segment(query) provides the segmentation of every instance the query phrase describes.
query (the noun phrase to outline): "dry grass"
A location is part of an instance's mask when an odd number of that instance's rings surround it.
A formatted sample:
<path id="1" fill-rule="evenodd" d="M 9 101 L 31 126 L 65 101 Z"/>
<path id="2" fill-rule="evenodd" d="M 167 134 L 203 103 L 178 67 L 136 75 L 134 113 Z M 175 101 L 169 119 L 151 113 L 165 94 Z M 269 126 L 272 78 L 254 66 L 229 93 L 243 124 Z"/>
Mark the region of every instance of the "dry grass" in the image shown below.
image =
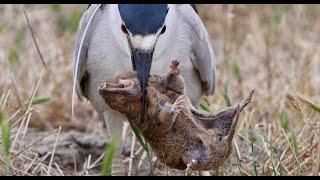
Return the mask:
<path id="1" fill-rule="evenodd" d="M 214 112 L 227 106 L 223 95 L 227 88 L 231 104 L 237 102 L 253 88 L 256 92 L 252 102 L 242 115 L 234 142 L 235 148 L 229 159 L 219 169 L 205 174 L 216 175 L 320 175 L 320 115 L 319 111 L 320 97 L 320 5 L 199 5 L 199 12 L 210 34 L 217 60 L 217 88 L 214 96 L 204 98 Z M 52 151 L 42 156 L 30 156 L 29 148 L 47 137 L 40 137 L 28 145 L 22 142 L 28 132 L 30 127 L 47 132 L 47 136 L 54 136 L 58 142 L 60 129 L 64 132 L 74 129 L 87 132 L 104 131 L 101 123 L 89 103 L 76 102 L 76 120 L 71 123 L 72 56 L 75 40 L 76 21 L 86 5 L 24 5 L 45 63 L 45 69 L 38 53 L 27 25 L 21 5 L 1 5 L 0 11 L 0 113 L 9 120 L 11 127 L 11 146 L 7 163 L 0 148 L 0 175 L 35 175 L 95 175 L 90 169 L 90 160 L 93 165 L 102 163 L 89 158 L 80 170 L 69 171 L 55 162 L 54 154 L 55 147 L 53 143 Z M 138 144 L 125 161 L 132 167 L 138 165 L 142 166 L 149 161 Z M 154 175 L 183 175 L 184 172 L 171 170 L 162 165 L 156 164 Z M 128 136 L 130 149 L 132 136 Z"/>

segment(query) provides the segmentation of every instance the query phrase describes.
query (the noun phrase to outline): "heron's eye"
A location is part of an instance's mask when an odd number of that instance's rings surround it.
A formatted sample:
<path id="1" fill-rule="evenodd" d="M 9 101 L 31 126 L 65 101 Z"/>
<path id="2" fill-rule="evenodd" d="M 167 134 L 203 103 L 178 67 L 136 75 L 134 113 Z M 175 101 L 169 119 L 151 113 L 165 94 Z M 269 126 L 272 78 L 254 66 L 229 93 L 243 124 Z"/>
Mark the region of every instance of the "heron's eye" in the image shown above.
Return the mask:
<path id="1" fill-rule="evenodd" d="M 121 28 L 122 32 L 126 34 L 127 36 L 129 34 L 127 29 L 122 23 Z"/>
<path id="2" fill-rule="evenodd" d="M 166 26 L 164 26 L 161 31 L 160 34 L 161 36 L 166 30 Z"/>

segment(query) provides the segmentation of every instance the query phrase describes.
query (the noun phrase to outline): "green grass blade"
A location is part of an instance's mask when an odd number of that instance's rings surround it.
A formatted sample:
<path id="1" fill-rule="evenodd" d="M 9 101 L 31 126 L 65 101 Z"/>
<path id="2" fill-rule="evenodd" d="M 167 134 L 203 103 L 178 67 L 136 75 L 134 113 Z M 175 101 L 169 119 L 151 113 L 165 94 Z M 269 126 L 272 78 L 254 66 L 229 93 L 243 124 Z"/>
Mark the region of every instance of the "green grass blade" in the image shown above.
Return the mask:
<path id="1" fill-rule="evenodd" d="M 272 169 L 273 173 L 276 177 L 277 173 L 277 170 L 276 172 L 275 166 L 272 160 L 273 160 L 274 149 L 273 146 L 272 142 L 273 142 L 271 138 L 270 140 L 268 140 L 270 154 Z M 272 136 L 271 137 L 272 139 Z"/>
<path id="2" fill-rule="evenodd" d="M 286 133 L 290 132 L 291 128 L 290 130 L 289 118 L 288 120 L 288 114 L 284 112 L 283 111 L 280 115 L 281 125 L 283 128 L 285 132 Z"/>
<path id="3" fill-rule="evenodd" d="M 274 24 L 279 24 L 281 21 L 284 8 L 283 5 L 274 5 L 272 12 L 269 15 L 269 23 Z"/>
<path id="4" fill-rule="evenodd" d="M 59 4 L 51 4 L 50 6 L 49 4 L 49 9 L 53 12 L 59 12 L 61 8 Z"/>
<path id="5" fill-rule="evenodd" d="M 299 150 L 298 141 L 294 132 L 295 131 L 292 131 L 290 141 L 292 147 L 295 154 L 299 161 L 300 154 L 299 156 Z M 297 175 L 302 175 L 302 170 L 300 164 L 299 166 L 300 162 L 296 162 L 298 167 L 299 172 L 297 172 Z"/>
<path id="6" fill-rule="evenodd" d="M 5 27 L 5 25 L 1 24 L 0 25 L 0 33 L 4 31 Z"/>
<path id="7" fill-rule="evenodd" d="M 116 141 L 112 139 L 109 145 L 108 149 L 107 149 L 103 159 L 102 170 L 101 174 L 103 175 L 101 176 L 108 176 L 110 175 L 113 158 L 116 150 Z"/>
<path id="8" fill-rule="evenodd" d="M 81 11 L 77 11 L 73 13 L 71 20 L 71 32 L 74 33 L 77 31 L 80 20 L 82 16 L 82 12 Z"/>
<path id="9" fill-rule="evenodd" d="M 299 158 L 299 150 L 298 141 L 293 130 L 292 131 L 292 126 L 290 124 L 289 119 L 287 113 L 281 113 L 280 116 L 281 121 L 281 125 L 284 131 L 288 136 L 290 145 L 294 154 L 297 158 Z M 298 173 L 302 174 L 302 170 L 298 162 L 296 162 L 298 167 L 299 167 L 300 172 Z M 300 160 L 298 159 L 297 159 L 297 161 Z M 290 137 L 289 135 L 290 133 Z"/>
<path id="10" fill-rule="evenodd" d="M 239 88 L 240 94 L 240 98 L 243 98 L 242 86 L 243 79 L 238 65 L 235 61 L 231 64 L 231 70 L 233 74 L 236 78 L 238 82 L 240 87 Z"/>
<path id="11" fill-rule="evenodd" d="M 20 62 L 19 60 L 20 56 L 23 46 L 25 40 L 26 28 L 27 27 L 22 27 L 24 28 L 20 29 L 16 38 L 13 46 L 10 51 L 9 55 L 9 59 L 11 67 L 12 68 L 19 64 Z"/>
<path id="12" fill-rule="evenodd" d="M 316 111 L 320 113 L 320 104 L 317 104 L 313 102 L 309 102 L 309 105 Z"/>
<path id="13" fill-rule="evenodd" d="M 75 33 L 77 31 L 78 27 L 82 14 L 82 12 L 81 11 L 77 11 L 73 13 L 71 19 L 60 19 L 58 23 L 60 28 L 63 32 L 69 32 L 71 34 Z"/>
<path id="14" fill-rule="evenodd" d="M 148 159 L 150 166 L 150 170 L 152 170 L 152 161 L 151 152 L 149 150 L 149 146 L 147 142 L 145 140 L 141 134 L 140 130 L 139 129 L 132 121 L 128 116 L 128 120 L 131 127 L 138 141 L 143 148 L 147 153 Z"/>
<path id="15" fill-rule="evenodd" d="M 203 101 L 201 99 L 200 103 L 200 107 L 204 110 L 208 112 L 213 112 L 210 108 L 208 104 L 207 104 Z"/>
<path id="16" fill-rule="evenodd" d="M 52 100 L 52 97 L 51 96 L 48 96 L 44 97 L 38 97 L 33 99 L 31 103 L 33 105 L 45 104 L 46 103 Z M 30 102 L 31 101 L 26 101 L 21 104 L 24 105 L 24 106 L 29 104 Z"/>
<path id="17" fill-rule="evenodd" d="M 6 118 L 5 119 L 1 113 L 0 114 L 0 124 L 1 130 L 2 148 L 4 160 L 5 174 L 8 175 L 10 174 L 9 168 L 11 163 L 10 162 L 9 158 L 10 142 L 10 129 L 9 122 Z"/>
<path id="18" fill-rule="evenodd" d="M 257 137 L 254 131 L 250 131 L 249 134 L 250 144 L 249 144 L 251 151 L 251 153 L 253 161 L 253 167 L 254 175 L 256 176 L 260 175 L 258 173 L 256 162 L 256 159 L 254 153 L 254 142 L 256 141 L 256 137 Z"/>
<path id="19" fill-rule="evenodd" d="M 226 82 L 224 85 L 224 87 L 222 93 L 222 95 L 225 101 L 227 106 L 230 107 L 232 106 L 232 104 L 229 97 L 228 92 L 228 87 Z"/>
<path id="20" fill-rule="evenodd" d="M 318 104 L 310 99 L 302 95 L 298 94 L 298 98 L 304 103 L 310 106 L 311 108 L 320 113 L 320 104 Z"/>
<path id="21" fill-rule="evenodd" d="M 140 130 L 138 128 L 132 121 L 129 117 L 128 119 L 129 123 L 132 129 L 135 134 L 138 141 L 144 149 L 144 150 L 148 152 L 148 147 L 144 139 L 141 134 Z"/>
<path id="22" fill-rule="evenodd" d="M 219 176 L 220 175 L 219 172 L 220 169 L 218 168 L 214 170 L 213 171 L 212 176 Z"/>
<path id="23" fill-rule="evenodd" d="M 2 114 L 0 114 L 1 131 L 2 139 L 2 144 L 3 154 L 6 159 L 8 159 L 9 155 L 10 143 L 10 133 L 9 124 L 8 120 L 4 118 Z"/>
<path id="24" fill-rule="evenodd" d="M 296 137 L 294 131 L 292 131 L 292 135 L 290 139 L 292 146 L 297 156 L 298 158 L 299 156 L 299 151 L 298 142 Z"/>
<path id="25" fill-rule="evenodd" d="M 233 62 L 231 65 L 231 70 L 235 77 L 236 77 L 239 84 L 242 84 L 242 78 L 239 67 L 238 66 L 236 62 Z"/>
<path id="26" fill-rule="evenodd" d="M 257 170 L 256 161 L 254 155 L 254 144 L 252 141 L 250 144 L 253 158 L 253 168 L 255 176 L 258 176 L 259 175 Z"/>

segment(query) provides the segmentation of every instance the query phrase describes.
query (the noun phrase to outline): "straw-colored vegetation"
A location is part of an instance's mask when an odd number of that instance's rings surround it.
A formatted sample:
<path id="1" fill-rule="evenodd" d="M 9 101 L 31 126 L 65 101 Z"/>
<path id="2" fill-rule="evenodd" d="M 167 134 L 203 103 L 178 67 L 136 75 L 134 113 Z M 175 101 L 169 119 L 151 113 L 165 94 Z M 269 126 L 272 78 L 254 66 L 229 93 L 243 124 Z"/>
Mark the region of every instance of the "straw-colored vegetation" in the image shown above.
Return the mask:
<path id="1" fill-rule="evenodd" d="M 320 5 L 198 5 L 199 13 L 212 38 L 212 44 L 217 60 L 217 87 L 214 95 L 203 99 L 202 104 L 203 108 L 214 112 L 240 101 L 251 89 L 255 89 L 253 101 L 241 115 L 234 142 L 234 150 L 231 156 L 219 169 L 204 173 L 196 172 L 191 175 L 320 175 L 320 20 Z M 92 156 L 92 149 L 85 151 L 81 159 L 69 160 L 75 163 L 65 168 L 58 157 L 64 135 L 72 131 L 78 131 L 85 134 L 96 133 L 102 135 L 95 138 L 104 137 L 105 131 L 99 118 L 89 103 L 76 101 L 76 118 L 71 122 L 72 66 L 72 59 L 78 22 L 87 5 L 0 5 L 0 124 L 1 128 L 0 149 L 0 175 L 108 175 L 115 143 L 106 151 L 106 155 Z M 150 173 L 149 162 L 153 164 L 151 171 L 154 175 L 187 175 L 182 171 L 172 170 L 157 162 L 155 157 L 145 151 L 147 145 L 142 146 L 137 142 L 142 141 L 141 137 L 137 140 L 129 127 L 124 138 L 126 143 L 124 149 L 125 161 L 130 175 L 141 175 Z M 37 146 L 46 142 L 47 153 L 37 153 Z M 23 9 L 28 17 L 35 39 L 33 39 L 24 14 Z M 36 44 L 38 44 L 41 55 L 37 51 Z"/>

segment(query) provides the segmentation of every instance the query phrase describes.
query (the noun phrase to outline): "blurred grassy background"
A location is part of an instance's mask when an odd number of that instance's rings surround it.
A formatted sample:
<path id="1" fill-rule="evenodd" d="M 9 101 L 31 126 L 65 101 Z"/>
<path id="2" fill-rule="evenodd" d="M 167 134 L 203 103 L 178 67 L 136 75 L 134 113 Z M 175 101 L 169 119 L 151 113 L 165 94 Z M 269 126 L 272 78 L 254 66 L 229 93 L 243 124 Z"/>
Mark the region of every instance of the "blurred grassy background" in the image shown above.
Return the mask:
<path id="1" fill-rule="evenodd" d="M 319 161 L 320 145 L 313 145 L 319 140 L 319 112 L 316 108 L 320 103 L 320 5 L 198 5 L 199 13 L 212 39 L 212 44 L 217 60 L 217 87 L 214 96 L 203 99 L 214 112 L 230 104 L 238 102 L 254 88 L 256 92 L 252 102 L 242 115 L 238 130 L 238 135 L 235 139 L 236 149 L 225 165 L 212 174 L 219 175 L 232 175 L 236 174 L 251 175 L 284 175 L 319 175 Z M 87 5 L 65 5 L 0 5 L 0 111 L 7 117 L 12 116 L 17 110 L 19 106 L 19 101 L 23 102 L 28 100 L 31 96 L 42 68 L 42 64 L 33 42 L 22 11 L 23 6 L 25 8 L 45 61 L 47 65 L 35 96 L 49 100 L 44 104 L 34 106 L 35 110 L 32 114 L 31 126 L 40 130 L 52 130 L 61 125 L 64 131 L 76 128 L 85 131 L 92 131 L 103 130 L 101 123 L 89 103 L 81 103 L 76 100 L 76 120 L 71 122 L 72 68 L 72 59 L 78 22 Z M 13 80 L 17 86 L 11 85 Z"/>

